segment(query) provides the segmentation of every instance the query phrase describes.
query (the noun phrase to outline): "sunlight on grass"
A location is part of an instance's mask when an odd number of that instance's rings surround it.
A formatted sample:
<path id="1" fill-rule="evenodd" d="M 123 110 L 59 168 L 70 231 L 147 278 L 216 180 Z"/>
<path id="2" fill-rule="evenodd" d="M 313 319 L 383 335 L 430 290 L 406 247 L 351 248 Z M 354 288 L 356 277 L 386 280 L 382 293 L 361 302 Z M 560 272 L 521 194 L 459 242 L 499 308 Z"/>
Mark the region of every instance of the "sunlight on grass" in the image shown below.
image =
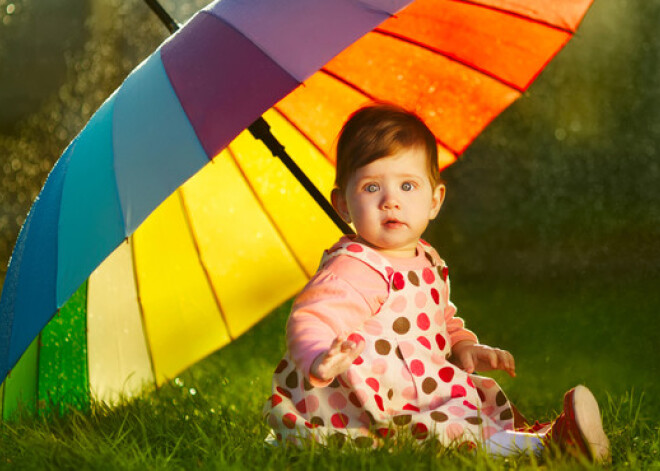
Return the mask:
<path id="1" fill-rule="evenodd" d="M 547 458 L 540 461 L 524 456 L 502 459 L 492 458 L 481 452 L 465 452 L 426 445 L 396 444 L 390 449 L 367 451 L 344 445 L 343 449 L 312 446 L 305 449 L 273 448 L 264 444 L 267 428 L 261 419 L 261 408 L 269 393 L 272 370 L 284 348 L 283 332 L 289 308 L 288 304 L 277 310 L 255 328 L 222 350 L 210 356 L 160 389 L 113 409 L 97 404 L 88 415 L 73 410 L 64 416 L 30 417 L 0 425 L 0 466 L 42 469 L 82 468 L 105 469 L 351 469 L 413 470 L 424 469 L 583 469 L 592 465 L 563 457 Z M 459 289 L 455 289 L 455 297 L 468 321 L 487 340 L 511 349 L 518 358 L 518 379 L 507 379 L 504 375 L 494 374 L 514 401 L 530 419 L 552 419 L 560 408 L 563 391 L 577 382 L 584 382 L 594 390 L 600 402 L 606 431 L 611 440 L 614 468 L 633 469 L 659 467 L 660 434 L 658 401 L 650 400 L 656 391 L 637 388 L 646 383 L 646 364 L 639 369 L 600 367 L 598 358 L 592 359 L 590 338 L 602 332 L 591 333 L 589 315 L 581 300 L 602 300 L 591 304 L 611 304 L 610 309 L 628 305 L 629 299 L 612 290 L 611 284 L 586 286 L 570 295 L 564 292 L 557 302 L 555 285 L 532 293 L 519 284 L 466 283 Z M 575 306 L 587 319 L 577 323 L 575 337 L 586 343 L 579 348 L 564 331 L 550 335 L 547 324 L 548 311 L 559 312 L 568 306 Z M 516 309 L 537 314 L 503 329 L 496 326 L 508 317 L 499 307 L 504 300 Z M 499 321 L 487 322 L 487 312 L 499 312 Z M 641 317 L 655 311 L 653 303 L 647 303 L 648 312 L 637 312 Z M 572 361 L 565 362 L 567 345 L 572 347 Z M 611 354 L 624 356 L 619 349 Z M 604 312 L 596 305 L 592 311 Z"/>

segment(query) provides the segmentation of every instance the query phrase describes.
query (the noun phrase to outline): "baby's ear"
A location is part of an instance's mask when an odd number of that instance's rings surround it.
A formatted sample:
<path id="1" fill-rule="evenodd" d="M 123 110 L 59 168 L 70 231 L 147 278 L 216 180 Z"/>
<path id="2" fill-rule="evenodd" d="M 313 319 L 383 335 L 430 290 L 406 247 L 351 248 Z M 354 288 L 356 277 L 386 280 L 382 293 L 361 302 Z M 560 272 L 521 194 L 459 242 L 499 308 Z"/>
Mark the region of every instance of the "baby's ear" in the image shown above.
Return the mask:
<path id="1" fill-rule="evenodd" d="M 331 201 L 332 205 L 335 210 L 344 221 L 349 224 L 351 223 L 351 219 L 348 210 L 346 199 L 343 191 L 338 188 L 334 188 L 331 193 Z"/>
<path id="2" fill-rule="evenodd" d="M 432 202 L 429 214 L 429 220 L 434 219 L 437 215 L 444 201 L 446 192 L 446 188 L 444 184 L 440 183 L 433 188 L 432 198 Z"/>

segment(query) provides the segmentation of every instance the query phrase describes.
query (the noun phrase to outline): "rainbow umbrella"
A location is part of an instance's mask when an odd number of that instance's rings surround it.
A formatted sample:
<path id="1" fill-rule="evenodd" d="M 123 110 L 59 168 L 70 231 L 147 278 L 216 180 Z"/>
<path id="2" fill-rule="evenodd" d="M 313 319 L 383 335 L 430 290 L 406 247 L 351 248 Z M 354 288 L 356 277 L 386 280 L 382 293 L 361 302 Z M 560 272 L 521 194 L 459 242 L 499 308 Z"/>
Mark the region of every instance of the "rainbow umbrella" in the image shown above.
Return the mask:
<path id="1" fill-rule="evenodd" d="M 592 1 L 433 0 L 332 0 L 222 0 L 203 9 L 130 74 L 113 95 L 108 98 L 55 164 L 21 231 L 12 256 L 0 300 L 0 365 L 3 417 L 10 417 L 21 403 L 29 409 L 67 404 L 85 407 L 94 399 L 112 403 L 171 379 L 184 369 L 243 333 L 275 307 L 296 293 L 314 272 L 322 250 L 336 240 L 340 231 L 280 162 L 244 129 L 263 114 L 274 134 L 323 195 L 330 195 L 334 168 L 332 143 L 348 113 L 372 99 L 394 101 L 421 114 L 437 137 L 441 167 L 451 164 L 490 121 L 517 98 L 572 35 Z"/>

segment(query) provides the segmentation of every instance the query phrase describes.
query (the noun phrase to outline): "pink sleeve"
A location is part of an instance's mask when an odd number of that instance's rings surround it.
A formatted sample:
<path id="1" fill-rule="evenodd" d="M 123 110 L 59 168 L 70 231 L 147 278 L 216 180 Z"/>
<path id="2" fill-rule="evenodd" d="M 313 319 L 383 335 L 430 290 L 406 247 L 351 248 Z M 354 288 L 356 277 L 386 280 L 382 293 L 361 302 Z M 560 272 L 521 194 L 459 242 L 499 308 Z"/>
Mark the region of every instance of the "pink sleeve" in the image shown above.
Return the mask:
<path id="1" fill-rule="evenodd" d="M 456 307 L 449 298 L 449 279 L 447 279 L 446 286 L 446 293 L 447 305 L 444 312 L 444 316 L 450 341 L 450 345 L 452 346 L 463 340 L 470 340 L 476 343 L 478 342 L 477 336 L 471 331 L 465 328 L 463 319 L 455 316 L 457 309 Z"/>
<path id="2" fill-rule="evenodd" d="M 332 260 L 313 277 L 295 301 L 287 325 L 287 348 L 292 359 L 296 365 L 309 379 L 314 386 L 328 385 L 330 381 L 321 381 L 311 376 L 309 372 L 312 363 L 318 355 L 328 350 L 334 339 L 341 334 L 346 336 L 355 331 L 380 308 L 387 294 L 387 284 L 380 274 L 361 261 L 349 256 L 338 256 Z"/>

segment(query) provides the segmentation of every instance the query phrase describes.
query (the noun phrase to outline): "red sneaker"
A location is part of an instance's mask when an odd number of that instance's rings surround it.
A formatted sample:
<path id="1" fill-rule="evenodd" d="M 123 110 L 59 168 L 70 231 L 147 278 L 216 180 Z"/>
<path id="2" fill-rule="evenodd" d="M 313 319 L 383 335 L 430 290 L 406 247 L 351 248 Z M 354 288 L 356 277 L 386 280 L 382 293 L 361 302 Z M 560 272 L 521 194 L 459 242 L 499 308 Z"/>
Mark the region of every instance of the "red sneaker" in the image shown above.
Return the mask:
<path id="1" fill-rule="evenodd" d="M 577 455 L 581 454 L 596 462 L 604 462 L 610 460 L 609 441 L 603 429 L 597 402 L 590 390 L 584 386 L 579 385 L 566 393 L 564 397 L 564 410 L 552 424 L 550 429 L 546 434 L 543 441 L 546 446 L 554 446 L 565 452 Z"/>

